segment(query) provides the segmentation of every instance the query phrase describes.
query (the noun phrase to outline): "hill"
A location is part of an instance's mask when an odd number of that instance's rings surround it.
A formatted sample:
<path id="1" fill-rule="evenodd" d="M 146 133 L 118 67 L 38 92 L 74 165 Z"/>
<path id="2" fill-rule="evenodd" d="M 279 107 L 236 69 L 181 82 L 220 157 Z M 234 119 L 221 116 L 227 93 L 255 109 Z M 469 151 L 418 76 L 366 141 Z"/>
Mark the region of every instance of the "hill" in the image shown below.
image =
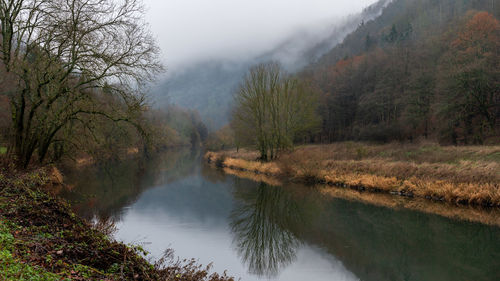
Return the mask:
<path id="1" fill-rule="evenodd" d="M 347 140 L 365 140 L 385 142 L 395 140 L 411 140 L 422 137 L 439 139 L 442 143 L 465 144 L 496 143 L 500 134 L 500 74 L 499 70 L 500 30 L 499 22 L 500 6 L 496 1 L 484 0 L 395 0 L 390 3 L 376 19 L 365 22 L 345 38 L 343 42 L 304 69 L 299 76 L 308 81 L 312 88 L 321 93 L 320 114 L 323 120 L 319 135 L 311 136 L 315 141 L 328 142 Z"/>
<path id="2" fill-rule="evenodd" d="M 289 72 L 295 72 L 318 59 L 341 41 L 348 34 L 356 29 L 360 23 L 373 19 L 380 15 L 384 7 L 389 4 L 391 0 L 382 0 L 367 8 L 359 14 L 351 15 L 341 22 L 326 26 L 321 30 L 306 30 L 298 31 L 287 39 L 277 46 L 253 58 L 245 58 L 235 61 L 231 61 L 222 59 L 202 61 L 186 66 L 181 69 L 168 73 L 168 77 L 157 85 L 151 92 L 156 107 L 163 108 L 171 104 L 199 111 L 202 119 L 210 130 L 216 130 L 228 123 L 233 101 L 233 93 L 249 67 L 258 63 L 272 60 L 281 62 Z"/>

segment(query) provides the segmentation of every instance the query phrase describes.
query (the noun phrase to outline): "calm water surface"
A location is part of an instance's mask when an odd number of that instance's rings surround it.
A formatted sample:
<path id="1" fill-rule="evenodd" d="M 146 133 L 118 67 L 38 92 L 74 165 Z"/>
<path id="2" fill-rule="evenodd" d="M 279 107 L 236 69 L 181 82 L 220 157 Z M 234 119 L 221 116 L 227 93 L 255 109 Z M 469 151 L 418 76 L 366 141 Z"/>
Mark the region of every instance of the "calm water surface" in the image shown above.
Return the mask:
<path id="1" fill-rule="evenodd" d="M 114 235 L 118 240 L 142 245 L 157 258 L 168 248 L 173 248 L 180 258 L 197 258 L 202 265 L 213 262 L 214 270 L 220 272 L 227 269 L 228 274 L 246 280 L 319 280 L 500 280 L 500 228 L 454 220 L 407 210 L 397 210 L 323 196 L 315 188 L 297 185 L 278 187 L 230 176 L 202 164 L 199 151 L 185 150 L 163 154 L 149 160 L 133 160 L 90 167 L 77 171 L 66 171 L 67 181 L 74 187 L 63 195 L 73 203 L 77 212 L 88 219 L 111 218 L 117 222 L 118 232 Z"/>

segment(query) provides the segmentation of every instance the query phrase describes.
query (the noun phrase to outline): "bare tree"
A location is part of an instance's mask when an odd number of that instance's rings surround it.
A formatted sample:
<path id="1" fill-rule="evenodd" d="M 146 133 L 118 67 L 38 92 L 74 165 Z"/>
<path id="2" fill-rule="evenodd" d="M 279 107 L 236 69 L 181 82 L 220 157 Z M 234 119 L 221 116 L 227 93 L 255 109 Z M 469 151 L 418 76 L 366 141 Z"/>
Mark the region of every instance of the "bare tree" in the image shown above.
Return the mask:
<path id="1" fill-rule="evenodd" d="M 15 154 L 20 166 L 27 167 L 33 155 L 37 151 L 39 161 L 43 161 L 50 147 L 55 143 L 67 141 L 68 128 L 77 124 L 91 128 L 92 118 L 99 116 L 116 121 L 129 121 L 142 110 L 145 99 L 142 93 L 143 86 L 155 76 L 162 68 L 158 58 L 159 50 L 143 19 L 143 7 L 140 0 L 0 0 L 1 41 L 0 58 L 8 75 L 17 83 L 15 89 L 7 93 L 11 104 Z M 120 106 L 115 108 L 111 105 L 104 103 L 103 95 L 110 95 L 120 100 Z"/>
<path id="2" fill-rule="evenodd" d="M 300 134 L 315 127 L 318 119 L 316 113 L 317 99 L 313 92 L 308 90 L 296 79 L 287 76 L 279 64 L 275 63 L 259 64 L 251 69 L 239 89 L 236 96 L 236 105 L 233 115 L 232 126 L 235 132 L 236 142 L 244 144 L 252 144 L 257 146 L 263 160 L 273 159 L 277 156 L 278 152 L 292 147 L 296 137 Z"/>

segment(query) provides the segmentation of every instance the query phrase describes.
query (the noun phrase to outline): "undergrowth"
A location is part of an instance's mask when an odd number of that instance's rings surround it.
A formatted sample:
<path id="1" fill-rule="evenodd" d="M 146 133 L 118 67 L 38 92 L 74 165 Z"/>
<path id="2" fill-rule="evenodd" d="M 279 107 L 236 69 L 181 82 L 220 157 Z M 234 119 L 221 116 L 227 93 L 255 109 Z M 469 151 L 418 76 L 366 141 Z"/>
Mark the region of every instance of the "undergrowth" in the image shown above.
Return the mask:
<path id="1" fill-rule="evenodd" d="M 60 280 L 61 277 L 53 273 L 48 272 L 44 269 L 38 266 L 31 266 L 22 262 L 22 261 L 15 257 L 13 253 L 15 240 L 13 235 L 11 233 L 11 229 L 4 223 L 6 222 L 0 220 L 0 280 L 26 280 L 39 281 Z"/>
<path id="2" fill-rule="evenodd" d="M 10 170 L 8 175 L 0 170 L 0 280 L 169 280 L 192 281 L 198 280 L 221 281 L 234 280 L 225 274 L 210 273 L 210 266 L 204 268 L 193 260 L 175 260 L 170 252 L 154 264 L 145 259 L 149 254 L 139 246 L 129 246 L 111 239 L 106 232 L 113 229 L 108 225 L 93 225 L 74 214 L 66 202 L 47 193 L 46 188 L 51 185 L 60 184 L 57 173 L 55 175 L 51 169 L 43 169 L 25 173 Z"/>

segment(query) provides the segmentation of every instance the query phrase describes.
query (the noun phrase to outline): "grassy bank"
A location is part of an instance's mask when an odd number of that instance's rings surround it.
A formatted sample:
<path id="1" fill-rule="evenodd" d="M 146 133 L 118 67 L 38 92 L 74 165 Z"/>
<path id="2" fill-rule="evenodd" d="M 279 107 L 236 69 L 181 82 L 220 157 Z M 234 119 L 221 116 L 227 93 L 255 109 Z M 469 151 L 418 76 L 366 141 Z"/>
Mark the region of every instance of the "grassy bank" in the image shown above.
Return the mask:
<path id="1" fill-rule="evenodd" d="M 415 144 L 395 144 L 377 145 L 349 142 L 326 145 L 315 145 L 300 147 L 288 154 L 284 154 L 276 161 L 265 163 L 257 161 L 258 156 L 257 152 L 244 150 L 236 151 L 208 152 L 204 157 L 210 162 L 220 167 L 252 172 L 305 183 L 321 183 L 333 186 L 347 187 L 363 190 L 388 193 L 412 197 L 418 197 L 438 201 L 444 201 L 456 204 L 490 206 L 500 207 L 500 146 L 443 147 L 433 143 Z"/>
<path id="2" fill-rule="evenodd" d="M 72 212 L 69 205 L 62 200 L 50 195 L 47 190 L 62 183 L 62 175 L 55 169 L 46 168 L 26 173 L 0 171 L 0 280 L 187 280 L 234 280 L 231 278 L 208 273 L 209 268 L 199 266 L 192 260 L 176 261 L 171 253 L 156 263 L 152 263 L 146 259 L 147 253 L 139 247 L 127 245 L 113 240 L 107 235 L 114 225 L 107 224 L 92 224 L 80 218 Z"/>

